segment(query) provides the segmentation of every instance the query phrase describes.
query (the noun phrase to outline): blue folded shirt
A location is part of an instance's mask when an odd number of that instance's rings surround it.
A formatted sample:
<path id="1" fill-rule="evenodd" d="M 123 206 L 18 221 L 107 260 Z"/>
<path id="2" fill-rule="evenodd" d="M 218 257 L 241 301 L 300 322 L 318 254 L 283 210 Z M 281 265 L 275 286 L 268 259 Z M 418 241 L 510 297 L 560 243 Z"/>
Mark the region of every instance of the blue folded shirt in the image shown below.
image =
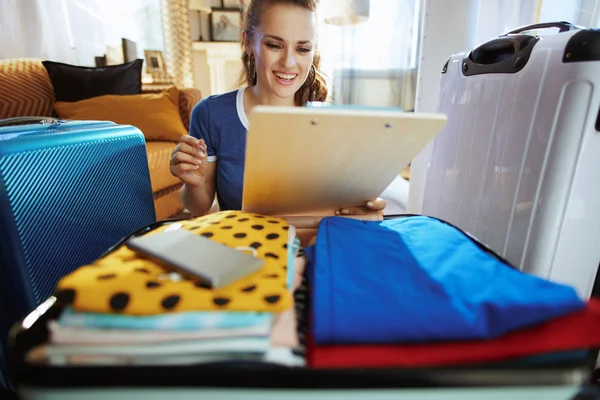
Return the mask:
<path id="1" fill-rule="evenodd" d="M 484 339 L 494 338 L 516 329 L 537 324 L 582 309 L 585 305 L 573 288 L 552 282 L 520 272 L 483 249 L 473 239 L 454 227 L 436 219 L 424 216 L 407 216 L 380 222 L 368 222 L 338 217 L 325 218 L 320 224 L 316 244 L 307 249 L 311 290 L 311 330 L 316 344 L 386 343 Z"/>

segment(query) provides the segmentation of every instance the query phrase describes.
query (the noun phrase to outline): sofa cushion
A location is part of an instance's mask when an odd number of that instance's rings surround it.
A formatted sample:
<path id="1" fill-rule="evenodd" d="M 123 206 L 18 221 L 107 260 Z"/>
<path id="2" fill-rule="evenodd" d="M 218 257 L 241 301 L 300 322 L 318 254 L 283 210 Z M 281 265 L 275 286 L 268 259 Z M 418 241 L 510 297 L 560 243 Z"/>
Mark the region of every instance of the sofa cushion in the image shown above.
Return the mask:
<path id="1" fill-rule="evenodd" d="M 73 102 L 104 95 L 129 95 L 140 94 L 142 90 L 141 80 L 143 60 L 138 59 L 128 63 L 103 67 L 84 67 L 50 61 L 42 61 L 43 65 L 46 69 L 53 85 L 56 101 L 64 101 Z"/>
<path id="2" fill-rule="evenodd" d="M 157 94 L 152 93 L 126 96 L 114 95 L 101 96 L 75 102 L 56 102 L 55 109 L 60 118 L 75 120 L 106 120 L 121 124 L 134 125 L 142 131 L 147 141 L 171 141 L 178 142 L 182 135 L 186 135 L 187 131 L 181 119 L 179 111 L 179 98 L 177 88 L 173 86 L 167 90 Z"/>
<path id="3" fill-rule="evenodd" d="M 52 116 L 54 101 L 54 94 L 52 86 L 45 69 L 38 59 L 7 59 L 5 60 L 0 60 L 0 119 L 24 116 Z"/>
<path id="4" fill-rule="evenodd" d="M 152 191 L 157 192 L 178 184 L 182 183 L 179 179 L 173 176 L 170 172 L 170 167 L 169 163 L 172 151 L 174 150 L 177 144 L 173 142 L 162 142 L 154 141 L 152 142 L 147 142 L 146 147 L 149 167 L 151 178 Z"/>

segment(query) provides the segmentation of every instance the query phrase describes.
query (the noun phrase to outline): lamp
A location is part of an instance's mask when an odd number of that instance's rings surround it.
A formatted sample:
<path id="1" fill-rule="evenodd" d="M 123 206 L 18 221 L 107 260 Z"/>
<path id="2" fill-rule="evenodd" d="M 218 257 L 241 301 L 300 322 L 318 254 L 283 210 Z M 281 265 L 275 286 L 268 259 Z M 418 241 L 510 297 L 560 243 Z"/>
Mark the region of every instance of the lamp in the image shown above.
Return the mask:
<path id="1" fill-rule="evenodd" d="M 202 31 L 203 31 L 202 26 L 202 13 L 210 14 L 212 13 L 211 0 L 189 0 L 189 6 L 190 10 L 195 10 L 198 12 L 199 20 L 199 41 L 204 41 Z"/>
<path id="2" fill-rule="evenodd" d="M 365 21 L 369 18 L 370 0 L 329 0 L 326 4 L 324 12 L 324 22 L 331 25 L 344 26 L 351 25 L 355 25 Z"/>

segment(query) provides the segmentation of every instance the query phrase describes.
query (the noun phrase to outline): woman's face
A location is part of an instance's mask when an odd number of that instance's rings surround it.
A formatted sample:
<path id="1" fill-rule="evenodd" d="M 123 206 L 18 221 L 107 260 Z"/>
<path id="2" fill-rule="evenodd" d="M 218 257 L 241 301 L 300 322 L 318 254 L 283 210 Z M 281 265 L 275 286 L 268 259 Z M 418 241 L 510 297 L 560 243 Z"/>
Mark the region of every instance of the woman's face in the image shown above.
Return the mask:
<path id="1" fill-rule="evenodd" d="M 257 84 L 262 92 L 271 94 L 283 99 L 293 97 L 306 80 L 310 71 L 313 60 L 316 41 L 316 18 L 315 13 L 300 7 L 291 5 L 274 5 L 265 10 L 261 18 L 261 26 L 257 27 L 250 44 L 254 56 L 257 76 Z"/>

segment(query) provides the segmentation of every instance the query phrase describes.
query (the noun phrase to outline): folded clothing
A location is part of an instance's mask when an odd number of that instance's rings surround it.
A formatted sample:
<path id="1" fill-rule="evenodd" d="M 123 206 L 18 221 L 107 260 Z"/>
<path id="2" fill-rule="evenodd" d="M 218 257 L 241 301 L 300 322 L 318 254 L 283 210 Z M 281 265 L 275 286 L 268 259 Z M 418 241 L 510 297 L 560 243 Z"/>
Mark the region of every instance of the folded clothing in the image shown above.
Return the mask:
<path id="1" fill-rule="evenodd" d="M 223 312 L 215 311 L 170 313 L 166 314 L 146 316 L 135 316 L 105 313 L 78 312 L 67 306 L 58 318 L 59 325 L 66 327 L 73 327 L 91 329 L 115 329 L 165 331 L 188 331 L 208 329 L 230 329 L 250 327 L 272 322 L 274 314 L 262 312 Z"/>
<path id="2" fill-rule="evenodd" d="M 258 325 L 246 327 L 234 328 L 209 329 L 178 331 L 155 330 L 105 329 L 93 329 L 62 326 L 55 321 L 50 321 L 48 325 L 51 343 L 62 345 L 112 345 L 135 344 L 148 344 L 190 340 L 234 339 L 252 337 L 257 338 L 268 338 L 270 334 L 272 325 L 271 321 Z"/>
<path id="3" fill-rule="evenodd" d="M 298 352 L 299 343 L 296 321 L 296 305 L 282 312 L 230 311 L 223 310 L 170 312 L 154 315 L 132 315 L 113 313 L 98 313 L 74 310 L 71 306 L 65 306 L 57 320 L 48 321 L 50 342 L 33 350 L 29 356 L 31 362 L 49 362 L 54 365 L 176 365 L 195 363 L 242 362 L 248 361 L 296 366 L 305 366 L 304 354 Z M 305 258 L 297 237 L 288 247 L 288 266 L 285 286 L 296 296 L 295 290 L 300 286 L 305 269 Z"/>
<path id="4" fill-rule="evenodd" d="M 56 297 L 70 305 L 74 310 L 101 313 L 120 313 L 130 315 L 157 315 L 171 312 L 216 310 L 270 312 L 281 312 L 291 307 L 292 302 L 289 287 L 292 278 L 288 276 L 289 249 L 296 244 L 295 229 L 283 219 L 236 211 L 226 211 L 162 226 L 145 234 L 150 235 L 173 229 L 185 229 L 241 251 L 248 249 L 256 252 L 256 256 L 266 261 L 260 270 L 220 289 L 206 289 L 201 283 L 191 280 L 173 279 L 173 274 L 154 261 L 139 256 L 124 245 L 111 253 L 89 265 L 83 266 L 60 280 L 57 286 Z"/>
<path id="5" fill-rule="evenodd" d="M 377 345 L 317 345 L 309 338 L 307 345 L 307 364 L 314 368 L 368 368 L 391 367 L 432 367 L 497 362 L 540 355 L 544 355 L 544 361 L 572 356 L 572 351 L 591 350 L 600 347 L 600 300 L 592 299 L 583 310 L 557 318 L 542 324 L 512 332 L 497 338 L 488 340 L 409 344 Z M 548 353 L 567 352 L 557 356 Z"/>
<path id="6" fill-rule="evenodd" d="M 522 273 L 509 265 L 457 228 L 434 218 L 423 216 L 407 216 L 378 222 L 362 221 L 338 217 L 325 218 L 320 224 L 316 244 L 305 250 L 310 261 L 308 266 L 311 284 L 312 335 L 316 344 L 360 344 L 441 341 L 494 338 L 516 329 L 533 325 L 580 310 L 586 306 L 573 288 Z"/>

